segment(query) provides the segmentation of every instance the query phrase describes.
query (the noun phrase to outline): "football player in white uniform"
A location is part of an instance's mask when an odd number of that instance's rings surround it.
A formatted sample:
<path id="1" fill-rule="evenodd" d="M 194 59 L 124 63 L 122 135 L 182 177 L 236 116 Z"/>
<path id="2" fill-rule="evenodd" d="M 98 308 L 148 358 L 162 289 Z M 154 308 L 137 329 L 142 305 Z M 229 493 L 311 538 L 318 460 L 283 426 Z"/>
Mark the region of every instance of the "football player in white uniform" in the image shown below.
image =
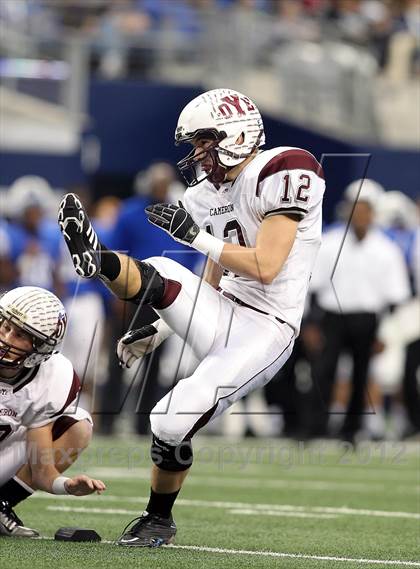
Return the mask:
<path id="1" fill-rule="evenodd" d="M 200 362 L 193 375 L 179 381 L 151 412 L 151 425 L 153 437 L 151 455 L 153 461 L 150 499 L 145 511 L 132 528 L 121 536 L 118 543 L 127 546 L 156 546 L 170 542 L 177 531 L 170 512 L 193 459 L 191 437 L 204 425 L 250 391 L 267 383 L 281 368 L 291 353 L 299 329 L 310 277 L 321 239 L 322 203 L 325 186 L 322 168 L 313 155 L 299 148 L 279 147 L 262 152 L 265 137 L 262 120 L 256 105 L 247 97 L 231 89 L 214 89 L 195 98 L 181 112 L 175 134 L 176 143 L 190 143 L 193 151 L 177 164 L 188 184 L 183 205 L 158 204 L 145 208 L 149 221 L 169 233 L 173 238 L 206 254 L 208 260 L 203 280 L 169 258 L 155 257 L 140 261 L 109 250 L 98 240 L 77 195 L 67 194 L 60 205 L 59 224 L 78 274 L 89 279 L 97 274 L 119 298 L 140 304 L 150 304 L 161 317 L 152 325 L 130 332 L 119 341 L 117 352 L 122 363 L 128 367 L 138 358 L 151 351 L 172 333 L 179 335 L 194 351 Z"/>
<path id="2" fill-rule="evenodd" d="M 92 421 L 89 413 L 77 406 L 77 398 L 80 387 L 80 382 L 70 361 L 57 352 L 65 334 L 67 317 L 63 305 L 55 295 L 42 288 L 25 286 L 14 289 L 0 296 L 0 532 L 0 536 L 25 537 L 37 537 L 40 533 L 25 526 L 13 510 L 14 506 L 31 495 L 37 489 L 54 494 L 68 494 L 82 496 L 105 490 L 104 482 L 82 475 L 69 478 L 60 475 L 75 461 L 82 450 L 88 446 L 92 432 Z"/>

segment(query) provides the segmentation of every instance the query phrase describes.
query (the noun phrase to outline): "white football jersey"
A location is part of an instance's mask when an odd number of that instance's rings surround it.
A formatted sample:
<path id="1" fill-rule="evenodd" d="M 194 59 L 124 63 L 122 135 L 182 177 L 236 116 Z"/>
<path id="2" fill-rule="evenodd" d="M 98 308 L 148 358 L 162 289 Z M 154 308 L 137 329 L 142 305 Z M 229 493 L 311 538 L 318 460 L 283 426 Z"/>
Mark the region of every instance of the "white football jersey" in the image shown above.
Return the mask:
<path id="1" fill-rule="evenodd" d="M 269 285 L 225 271 L 219 286 L 244 302 L 287 322 L 298 334 L 311 274 L 321 241 L 322 219 L 322 202 L 325 186 L 323 170 L 313 155 L 303 149 L 288 147 L 279 147 L 260 153 L 244 168 L 234 182 L 225 183 L 218 189 L 206 179 L 198 185 L 187 189 L 184 199 L 184 206 L 199 226 L 224 241 L 255 248 L 258 231 L 263 220 L 267 217 L 280 214 L 296 214 L 300 219 L 294 244 L 291 251 L 278 276 Z"/>
<path id="2" fill-rule="evenodd" d="M 60 354 L 55 354 L 35 368 L 28 369 L 27 373 L 13 382 L 6 382 L 0 378 L 0 449 L 7 444 L 8 438 L 15 434 L 18 430 L 41 427 L 52 422 L 65 411 L 71 413 L 81 387 L 79 379 L 70 361 Z"/>

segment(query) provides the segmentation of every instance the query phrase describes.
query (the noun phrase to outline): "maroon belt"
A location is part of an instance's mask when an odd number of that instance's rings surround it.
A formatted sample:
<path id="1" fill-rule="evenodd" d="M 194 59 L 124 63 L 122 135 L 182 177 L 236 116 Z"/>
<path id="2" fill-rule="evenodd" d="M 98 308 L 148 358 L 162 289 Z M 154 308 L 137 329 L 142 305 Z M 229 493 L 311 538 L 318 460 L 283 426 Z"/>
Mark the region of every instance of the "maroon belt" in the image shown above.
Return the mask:
<path id="1" fill-rule="evenodd" d="M 262 314 L 270 316 L 270 314 L 266 312 L 248 304 L 239 299 L 232 294 L 227 292 L 220 289 L 221 294 L 234 302 L 239 305 L 253 310 Z M 285 325 L 285 321 L 277 317 L 275 317 L 276 320 Z"/>

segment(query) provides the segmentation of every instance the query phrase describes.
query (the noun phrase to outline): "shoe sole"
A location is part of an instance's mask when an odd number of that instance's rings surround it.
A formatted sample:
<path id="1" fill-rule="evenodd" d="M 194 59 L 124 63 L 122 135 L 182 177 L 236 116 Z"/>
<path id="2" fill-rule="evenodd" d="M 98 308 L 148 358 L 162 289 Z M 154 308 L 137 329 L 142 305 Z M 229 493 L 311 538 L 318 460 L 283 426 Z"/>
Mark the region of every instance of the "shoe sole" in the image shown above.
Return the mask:
<path id="1" fill-rule="evenodd" d="M 166 540 L 162 540 L 161 538 L 154 538 L 160 541 L 160 543 L 158 542 L 154 544 L 150 543 L 146 544 L 140 544 L 117 541 L 117 545 L 124 547 L 131 547 L 152 548 L 157 548 L 163 546 L 172 544 L 174 541 L 175 535 L 170 538 Z"/>
<path id="2" fill-rule="evenodd" d="M 30 539 L 39 538 L 40 534 L 34 530 L 30 530 L 28 529 L 26 534 L 24 533 L 8 533 L 10 532 L 5 533 L 3 529 L 0 533 L 0 538 L 13 538 L 26 539 Z"/>
<path id="3" fill-rule="evenodd" d="M 97 253 L 98 241 L 96 234 L 92 226 L 78 197 L 74 194 L 65 194 L 59 208 L 58 222 L 65 241 L 69 249 L 76 273 L 85 278 L 92 278 L 96 276 L 99 270 L 95 255 Z M 89 227 L 85 231 L 84 226 L 85 221 L 89 222 Z"/>

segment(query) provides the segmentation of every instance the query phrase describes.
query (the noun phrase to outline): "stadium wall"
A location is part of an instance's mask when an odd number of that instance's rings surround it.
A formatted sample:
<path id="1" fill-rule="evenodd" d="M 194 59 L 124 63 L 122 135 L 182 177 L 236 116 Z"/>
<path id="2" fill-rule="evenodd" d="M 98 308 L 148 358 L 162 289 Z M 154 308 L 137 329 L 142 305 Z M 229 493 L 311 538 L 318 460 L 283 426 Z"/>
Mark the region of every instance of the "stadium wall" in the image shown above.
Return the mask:
<path id="1" fill-rule="evenodd" d="M 87 171 L 82 165 L 82 152 L 69 156 L 51 156 L 43 154 L 15 154 L 3 152 L 0 157 L 0 185 L 6 186 L 19 176 L 26 174 L 36 174 L 46 177 L 54 187 L 65 187 L 85 181 L 90 178 L 97 194 L 108 193 L 114 188 L 117 194 L 123 195 L 129 192 L 132 176 L 152 162 L 160 160 L 175 162 L 185 154 L 185 149 L 174 147 L 173 136 L 179 111 L 186 102 L 201 92 L 200 87 L 170 86 L 156 83 L 136 81 L 116 81 L 92 80 L 89 95 L 90 126 L 82 138 L 96 137 L 100 144 L 100 157 L 97 170 L 93 173 Z M 340 141 L 273 117 L 264 116 L 269 146 L 277 145 L 298 146 L 308 149 L 323 163 L 329 190 L 326 196 L 325 207 L 326 218 L 330 220 L 335 206 L 347 184 L 353 180 L 365 176 L 373 178 L 384 185 L 387 190 L 401 190 L 414 198 L 419 192 L 419 152 L 368 146 Z"/>

